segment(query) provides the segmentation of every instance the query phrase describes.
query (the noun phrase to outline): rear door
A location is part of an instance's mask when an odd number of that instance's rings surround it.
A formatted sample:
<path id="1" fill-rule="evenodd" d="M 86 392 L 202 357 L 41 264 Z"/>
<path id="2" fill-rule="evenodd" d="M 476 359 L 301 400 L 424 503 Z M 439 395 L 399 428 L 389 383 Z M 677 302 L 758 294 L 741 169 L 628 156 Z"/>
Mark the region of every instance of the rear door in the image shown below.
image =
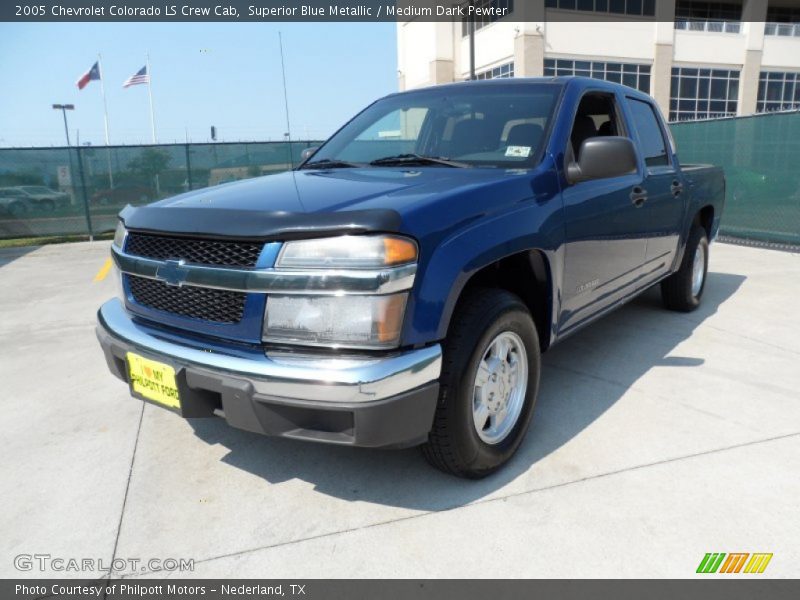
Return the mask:
<path id="1" fill-rule="evenodd" d="M 639 98 L 626 97 L 632 131 L 644 163 L 644 178 L 643 187 L 646 193 L 646 198 L 640 208 L 638 216 L 646 241 L 645 263 L 642 272 L 644 278 L 657 278 L 669 269 L 677 250 L 682 221 L 685 210 L 685 197 L 682 177 L 674 160 L 663 123 L 653 103 Z"/>

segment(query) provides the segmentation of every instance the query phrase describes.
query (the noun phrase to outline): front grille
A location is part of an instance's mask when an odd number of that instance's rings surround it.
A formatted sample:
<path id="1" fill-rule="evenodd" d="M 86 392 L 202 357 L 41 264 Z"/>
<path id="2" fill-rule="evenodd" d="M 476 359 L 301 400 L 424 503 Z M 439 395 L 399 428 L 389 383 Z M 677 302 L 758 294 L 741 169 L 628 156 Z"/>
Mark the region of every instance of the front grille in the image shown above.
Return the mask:
<path id="1" fill-rule="evenodd" d="M 167 285 L 163 282 L 131 275 L 127 275 L 132 297 L 137 304 L 159 310 L 219 323 L 238 323 L 243 318 L 246 293 L 189 286 L 177 287 Z"/>
<path id="2" fill-rule="evenodd" d="M 191 263 L 231 267 L 254 267 L 263 248 L 263 243 L 254 242 L 211 240 L 171 237 L 133 232 L 128 232 L 125 250 L 128 254 L 162 260 L 170 259 L 181 260 Z"/>

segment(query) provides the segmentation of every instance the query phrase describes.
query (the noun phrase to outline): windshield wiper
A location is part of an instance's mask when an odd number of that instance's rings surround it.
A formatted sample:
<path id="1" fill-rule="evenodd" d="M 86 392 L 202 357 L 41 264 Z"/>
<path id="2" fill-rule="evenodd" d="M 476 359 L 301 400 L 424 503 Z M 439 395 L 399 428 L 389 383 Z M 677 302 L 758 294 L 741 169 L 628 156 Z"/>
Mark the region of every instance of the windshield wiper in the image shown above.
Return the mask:
<path id="1" fill-rule="evenodd" d="M 304 169 L 307 168 L 355 168 L 363 166 L 358 164 L 336 159 L 326 159 L 328 158 L 305 163 L 300 168 Z"/>
<path id="2" fill-rule="evenodd" d="M 451 160 L 444 157 L 435 157 L 425 156 L 414 153 L 407 153 L 379 158 L 371 161 L 369 164 L 375 166 L 380 166 L 412 164 L 432 164 L 457 168 L 469 168 L 471 165 L 461 162 Z"/>

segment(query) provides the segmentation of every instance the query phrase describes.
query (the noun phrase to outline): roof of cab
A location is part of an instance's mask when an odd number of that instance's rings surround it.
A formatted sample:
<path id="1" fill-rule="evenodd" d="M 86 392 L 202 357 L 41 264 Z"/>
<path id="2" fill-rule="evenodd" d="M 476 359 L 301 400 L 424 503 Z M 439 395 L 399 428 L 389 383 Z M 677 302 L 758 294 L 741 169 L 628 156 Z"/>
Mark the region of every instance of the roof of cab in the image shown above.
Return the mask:
<path id="1" fill-rule="evenodd" d="M 583 88 L 592 88 L 610 91 L 614 90 L 623 92 L 627 95 L 644 99 L 652 99 L 648 94 L 621 84 L 599 79 L 579 76 L 554 76 L 552 77 L 534 77 L 526 78 L 520 77 L 488 79 L 484 80 L 469 80 L 424 87 L 395 93 L 390 95 L 403 94 L 412 94 L 416 92 L 436 90 L 462 89 L 466 86 L 472 87 L 515 86 L 522 86 L 534 84 L 550 84 L 564 86 L 579 86 Z"/>

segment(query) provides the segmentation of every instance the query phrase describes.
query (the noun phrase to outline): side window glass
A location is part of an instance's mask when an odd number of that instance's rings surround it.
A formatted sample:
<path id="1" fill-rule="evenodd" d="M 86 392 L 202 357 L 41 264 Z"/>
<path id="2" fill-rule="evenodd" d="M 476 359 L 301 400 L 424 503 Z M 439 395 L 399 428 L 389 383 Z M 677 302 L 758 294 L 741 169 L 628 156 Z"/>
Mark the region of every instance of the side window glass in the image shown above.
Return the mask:
<path id="1" fill-rule="evenodd" d="M 665 166 L 670 164 L 665 140 L 654 110 L 650 103 L 630 98 L 628 102 L 632 113 L 634 126 L 637 131 L 646 166 Z"/>
<path id="2" fill-rule="evenodd" d="M 617 121 L 614 96 L 601 93 L 588 93 L 581 100 L 575 118 L 570 138 L 573 156 L 577 161 L 581 144 L 587 139 L 598 136 L 609 136 L 622 135 Z"/>

